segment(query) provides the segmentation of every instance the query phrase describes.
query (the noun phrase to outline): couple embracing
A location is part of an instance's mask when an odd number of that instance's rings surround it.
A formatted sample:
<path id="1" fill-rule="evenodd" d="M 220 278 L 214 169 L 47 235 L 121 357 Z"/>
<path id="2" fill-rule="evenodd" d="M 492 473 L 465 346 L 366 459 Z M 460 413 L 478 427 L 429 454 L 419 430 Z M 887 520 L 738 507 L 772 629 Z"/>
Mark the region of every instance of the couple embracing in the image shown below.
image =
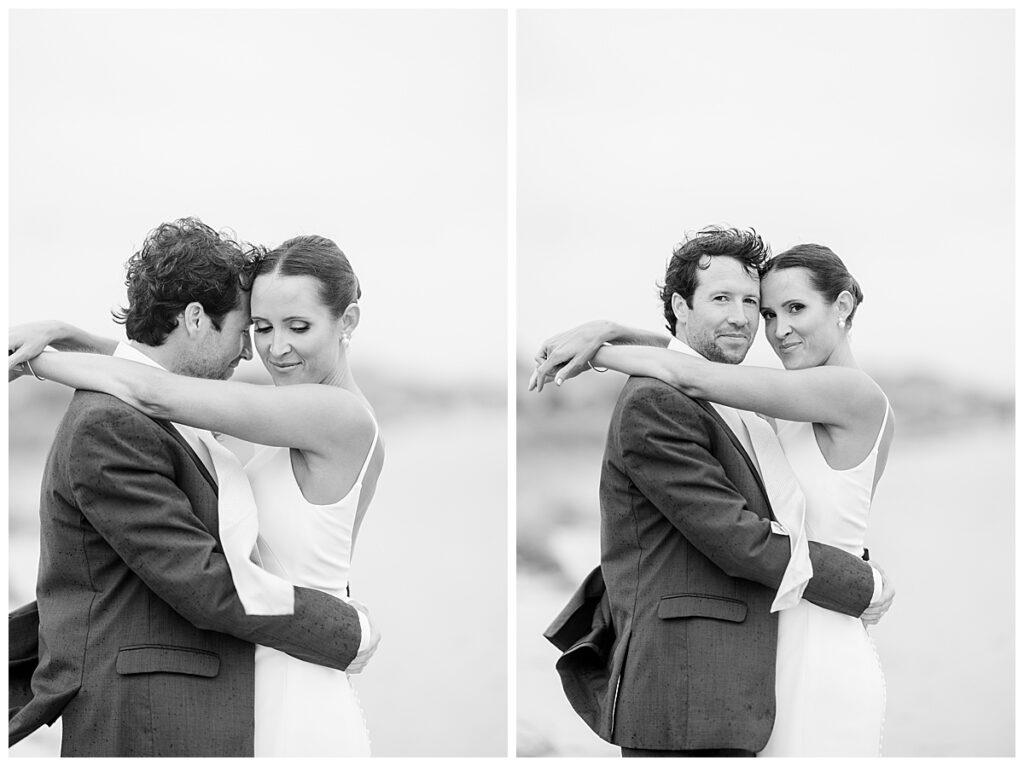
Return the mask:
<path id="1" fill-rule="evenodd" d="M 612 415 L 601 473 L 601 565 L 585 581 L 545 634 L 563 652 L 556 665 L 571 705 L 600 737 L 620 746 L 624 756 L 879 756 L 885 705 L 884 678 L 866 626 L 880 620 L 895 594 L 882 572 L 867 562 L 866 533 L 873 492 L 884 470 L 893 436 L 893 415 L 883 390 L 855 364 L 848 337 L 863 292 L 841 261 L 828 247 L 801 244 L 773 258 L 755 231 L 707 228 L 675 249 L 661 295 L 670 338 L 596 321 L 544 342 L 530 386 L 541 391 L 552 378 L 557 385 L 584 370 L 609 368 L 630 375 Z M 766 336 L 786 370 L 741 366 L 762 317 Z"/>
<path id="2" fill-rule="evenodd" d="M 372 408 L 356 384 L 349 366 L 348 346 L 359 319 L 360 285 L 346 257 L 330 239 L 299 236 L 272 250 L 241 245 L 191 217 L 153 229 L 127 264 L 128 305 L 116 318 L 125 325 L 128 344 L 94 336 L 62 322 L 43 322 L 11 328 L 8 377 L 37 377 L 77 388 L 47 459 L 41 496 L 41 552 L 36 601 L 10 615 L 10 745 L 62 717 L 62 756 L 148 756 L 369 755 L 369 734 L 347 674 L 363 669 L 380 640 L 363 607 L 349 598 L 348 581 L 353 547 L 381 471 L 385 451 Z M 252 359 L 250 328 L 274 387 L 228 381 L 239 361 Z M 258 446 L 246 465 L 221 440 L 225 434 Z"/>

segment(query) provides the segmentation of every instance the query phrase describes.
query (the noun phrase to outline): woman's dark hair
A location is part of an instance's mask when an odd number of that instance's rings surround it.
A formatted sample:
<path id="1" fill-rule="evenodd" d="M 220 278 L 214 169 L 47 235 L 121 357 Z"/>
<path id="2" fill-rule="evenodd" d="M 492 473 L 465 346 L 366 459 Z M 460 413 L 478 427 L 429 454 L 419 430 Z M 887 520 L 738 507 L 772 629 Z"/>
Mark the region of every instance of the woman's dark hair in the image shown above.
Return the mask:
<path id="1" fill-rule="evenodd" d="M 152 346 L 160 346 L 178 324 L 177 316 L 191 302 L 200 302 L 218 332 L 224 315 L 238 307 L 243 293 L 251 286 L 254 248 L 220 234 L 196 218 L 190 217 L 162 224 L 148 234 L 141 248 L 126 263 L 126 281 L 128 306 L 112 313 L 115 321 L 125 325 L 127 338 Z"/>
<path id="2" fill-rule="evenodd" d="M 734 228 L 707 227 L 676 246 L 667 267 L 664 284 L 659 286 L 667 328 L 675 336 L 677 321 L 672 306 L 672 295 L 678 292 L 684 299 L 688 307 L 693 308 L 692 300 L 698 283 L 698 270 L 704 270 L 709 267 L 712 258 L 721 256 L 734 258 L 756 277 L 765 261 L 770 255 L 770 249 L 753 229 L 747 231 Z"/>
<path id="3" fill-rule="evenodd" d="M 311 276 L 319 282 L 319 293 L 321 301 L 328 308 L 335 319 L 339 318 L 349 305 L 361 297 L 360 285 L 346 256 L 331 239 L 315 235 L 305 235 L 290 239 L 258 258 L 255 276 L 274 273 L 284 276 Z"/>
<path id="4" fill-rule="evenodd" d="M 833 303 L 842 291 L 849 291 L 854 299 L 854 305 L 846 321 L 846 328 L 852 327 L 852 321 L 857 308 L 863 300 L 863 293 L 858 283 L 849 272 L 843 262 L 830 248 L 816 244 L 801 244 L 789 249 L 768 261 L 762 271 L 762 276 L 774 271 L 792 268 L 804 268 L 808 270 L 813 288 L 828 302 Z"/>

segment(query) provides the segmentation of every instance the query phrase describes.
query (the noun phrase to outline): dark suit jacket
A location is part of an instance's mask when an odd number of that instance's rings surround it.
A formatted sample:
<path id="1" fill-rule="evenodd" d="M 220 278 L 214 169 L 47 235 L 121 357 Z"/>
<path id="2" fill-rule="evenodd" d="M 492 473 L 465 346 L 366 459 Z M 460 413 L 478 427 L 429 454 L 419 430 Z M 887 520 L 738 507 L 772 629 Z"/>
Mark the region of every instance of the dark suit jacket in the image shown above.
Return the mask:
<path id="1" fill-rule="evenodd" d="M 771 532 L 772 511 L 759 476 L 733 433 L 710 406 L 652 378 L 630 378 L 621 393 L 610 425 L 601 479 L 601 563 L 545 634 L 565 652 L 556 664 L 573 707 L 602 738 L 623 747 L 668 750 L 732 748 L 758 752 L 764 747 L 773 727 L 777 617 L 769 611 L 789 558 L 789 539 Z M 867 607 L 873 591 L 873 577 L 867 563 L 836 548 L 810 543 L 814 575 L 803 597 L 821 606 L 855 616 Z"/>
<path id="2" fill-rule="evenodd" d="M 41 496 L 41 554 L 37 590 L 38 617 L 37 646 L 32 643 L 32 606 L 11 614 L 11 704 L 8 739 L 12 745 L 41 725 L 63 717 L 63 756 L 249 756 L 253 755 L 254 643 L 270 646 L 310 662 L 344 670 L 356 654 L 360 638 L 357 613 L 348 605 L 319 591 L 295 588 L 295 615 L 271 617 L 246 616 L 238 599 L 217 535 L 217 487 L 201 462 L 176 431 L 108 395 L 82 391 L 76 393 L 58 431 L 47 461 Z M 35 648 L 39 653 L 29 692 L 24 685 Z"/>

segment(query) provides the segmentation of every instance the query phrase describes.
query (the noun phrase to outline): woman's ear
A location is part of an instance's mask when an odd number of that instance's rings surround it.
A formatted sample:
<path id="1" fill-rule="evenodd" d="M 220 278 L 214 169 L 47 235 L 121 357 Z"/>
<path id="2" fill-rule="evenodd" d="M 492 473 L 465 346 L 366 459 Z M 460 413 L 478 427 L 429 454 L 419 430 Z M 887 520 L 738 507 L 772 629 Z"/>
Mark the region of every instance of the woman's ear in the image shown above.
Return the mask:
<path id="1" fill-rule="evenodd" d="M 345 310 L 342 316 L 341 328 L 343 335 L 350 336 L 357 327 L 360 319 L 360 308 L 357 303 L 352 302 Z"/>
<path id="2" fill-rule="evenodd" d="M 846 327 L 850 316 L 856 306 L 855 299 L 849 291 L 843 290 L 837 297 L 833 304 L 837 314 L 837 324 Z"/>

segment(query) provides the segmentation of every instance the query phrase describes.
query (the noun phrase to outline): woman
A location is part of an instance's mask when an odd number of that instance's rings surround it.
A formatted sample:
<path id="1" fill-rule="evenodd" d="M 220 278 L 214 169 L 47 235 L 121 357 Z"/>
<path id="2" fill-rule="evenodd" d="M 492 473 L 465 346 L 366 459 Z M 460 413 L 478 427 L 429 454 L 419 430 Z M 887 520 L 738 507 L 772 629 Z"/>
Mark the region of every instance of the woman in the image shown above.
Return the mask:
<path id="1" fill-rule="evenodd" d="M 359 284 L 346 257 L 331 240 L 313 235 L 294 238 L 259 258 L 252 286 L 251 303 L 255 345 L 276 386 L 271 387 L 182 376 L 134 362 L 87 354 L 44 352 L 31 361 L 31 372 L 70 386 L 108 392 L 154 417 L 231 435 L 261 445 L 246 468 L 258 509 L 262 566 L 294 584 L 314 588 L 346 598 L 352 548 L 373 494 L 385 455 L 373 411 L 352 377 L 348 359 L 349 338 L 359 322 Z M 344 672 L 308 663 L 269 648 L 257 647 L 255 679 L 255 755 L 260 756 L 295 755 L 369 755 L 369 739 L 359 704 Z M 112 352 L 114 344 L 79 332 L 80 338 L 65 337 L 60 345 Z M 50 338 L 22 337 L 14 345 L 34 350 L 44 347 Z"/>
<path id="2" fill-rule="evenodd" d="M 629 374 L 659 378 L 691 396 L 776 418 L 777 435 L 806 496 L 806 529 L 809 539 L 862 554 L 872 496 L 886 463 L 893 436 L 893 419 L 887 398 L 874 381 L 857 367 L 848 339 L 853 317 L 863 297 L 860 287 L 830 248 L 802 244 L 769 261 L 762 273 L 760 312 L 764 319 L 766 336 L 787 371 L 719 363 L 657 347 L 603 346 L 593 356 L 590 363 Z M 872 644 L 861 621 L 802 601 L 780 613 L 776 675 L 777 711 L 774 730 L 762 755 L 877 756 L 880 752 L 885 698 L 884 679 Z M 544 366 L 536 387 L 554 375 Z M 579 355 L 564 350 L 558 359 L 573 358 Z"/>

